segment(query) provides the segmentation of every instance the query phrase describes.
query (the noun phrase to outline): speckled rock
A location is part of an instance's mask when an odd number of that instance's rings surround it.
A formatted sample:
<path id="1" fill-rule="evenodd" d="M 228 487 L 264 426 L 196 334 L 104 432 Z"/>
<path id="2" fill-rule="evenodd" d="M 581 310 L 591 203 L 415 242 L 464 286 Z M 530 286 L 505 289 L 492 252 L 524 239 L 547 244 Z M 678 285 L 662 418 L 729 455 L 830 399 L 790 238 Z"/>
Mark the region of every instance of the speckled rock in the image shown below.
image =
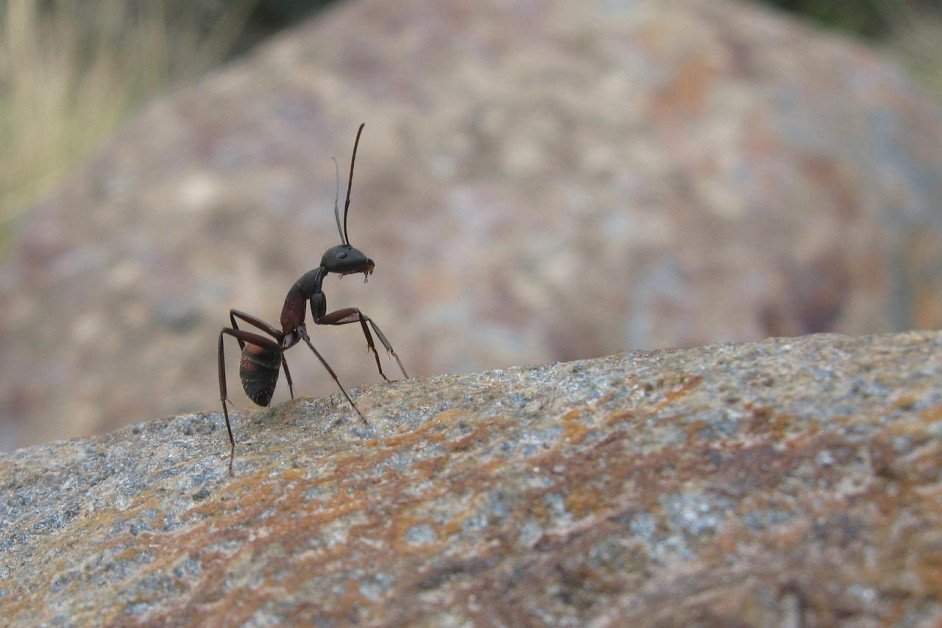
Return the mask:
<path id="1" fill-rule="evenodd" d="M 357 124 L 365 120 L 350 226 L 351 239 L 378 262 L 370 283 L 327 281 L 329 306 L 359 305 L 382 325 L 413 373 L 428 375 L 607 355 L 620 350 L 680 346 L 833 330 L 856 334 L 942 326 L 942 117 L 875 53 L 744 4 L 720 0 L 546 1 L 351 1 L 146 111 L 71 181 L 27 217 L 0 287 L 0 445 L 77 435 L 135 420 L 207 409 L 217 396 L 215 340 L 233 306 L 276 323 L 286 291 L 337 240 L 331 211 L 335 193 L 332 155 L 346 162 Z M 346 382 L 368 384 L 377 378 L 356 328 L 314 330 L 315 339 Z M 333 390 L 316 361 L 288 356 L 303 394 L 325 394 Z"/>
<path id="2" fill-rule="evenodd" d="M 301 400 L 235 418 L 239 445 L 233 478 L 227 474 L 228 444 L 220 414 L 191 414 L 126 428 L 106 436 L 41 445 L 0 456 L 0 596 L 5 622 L 19 624 L 182 623 L 466 625 L 664 625 L 939 625 L 942 613 L 942 332 L 878 337 L 815 336 L 685 350 L 626 353 L 602 359 L 397 382 L 354 391 L 372 425 L 363 428 L 340 396 Z"/>

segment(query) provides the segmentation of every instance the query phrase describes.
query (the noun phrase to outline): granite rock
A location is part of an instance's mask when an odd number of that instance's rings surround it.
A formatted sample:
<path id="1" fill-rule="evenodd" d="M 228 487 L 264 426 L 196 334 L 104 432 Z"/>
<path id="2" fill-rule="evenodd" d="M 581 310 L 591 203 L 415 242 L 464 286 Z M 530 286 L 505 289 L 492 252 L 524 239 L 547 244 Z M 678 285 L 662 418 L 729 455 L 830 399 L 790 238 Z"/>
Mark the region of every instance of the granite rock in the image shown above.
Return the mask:
<path id="1" fill-rule="evenodd" d="M 358 122 L 366 121 L 349 224 L 352 241 L 378 262 L 369 284 L 331 279 L 325 284 L 330 307 L 359 306 L 381 324 L 413 373 L 427 375 L 607 355 L 621 350 L 681 346 L 827 331 L 857 334 L 939 327 L 942 317 L 942 119 L 891 64 L 864 47 L 823 34 L 749 4 L 714 0 L 609 2 L 420 0 L 406 3 L 363 0 L 344 4 L 145 111 L 66 184 L 25 218 L 0 282 L 0 439 L 2 447 L 105 430 L 129 421 L 211 408 L 217 398 L 215 341 L 231 307 L 277 322 L 285 292 L 337 239 L 331 210 L 336 193 L 331 155 L 345 164 Z M 378 379 L 358 331 L 352 327 L 311 332 L 348 386 Z M 315 361 L 288 355 L 300 393 L 327 394 L 334 387 Z"/>
<path id="2" fill-rule="evenodd" d="M 61 441 L 0 455 L 0 596 L 5 622 L 21 625 L 160 624 L 475 625 L 938 625 L 942 620 L 942 333 L 910 333 L 892 336 L 854 337 L 823 335 L 693 349 L 624 353 L 600 359 L 395 382 L 353 391 L 371 426 L 363 427 L 340 396 L 298 400 L 235 418 L 238 447 L 233 478 L 227 473 L 228 443 L 220 414 L 186 414 L 83 440 Z"/>

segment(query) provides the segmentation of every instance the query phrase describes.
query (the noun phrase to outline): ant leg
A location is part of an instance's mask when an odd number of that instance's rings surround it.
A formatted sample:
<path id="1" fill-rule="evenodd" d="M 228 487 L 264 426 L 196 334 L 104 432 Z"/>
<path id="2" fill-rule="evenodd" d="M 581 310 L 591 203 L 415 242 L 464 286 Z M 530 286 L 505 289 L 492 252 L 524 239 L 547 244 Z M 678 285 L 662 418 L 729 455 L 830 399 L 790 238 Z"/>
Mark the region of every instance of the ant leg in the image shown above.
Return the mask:
<path id="1" fill-rule="evenodd" d="M 269 334 L 280 343 L 285 333 L 257 317 L 235 309 L 230 309 L 230 319 L 232 324 L 232 328 L 238 330 L 240 329 L 236 321 L 237 318 Z M 238 339 L 240 349 L 244 349 L 245 341 Z"/>
<path id="2" fill-rule="evenodd" d="M 300 336 L 309 347 L 332 377 L 349 403 L 366 426 L 370 426 L 368 422 L 356 406 L 344 388 L 333 370 L 322 356 L 312 344 L 306 331 L 302 327 L 299 328 Z"/>
<path id="3" fill-rule="evenodd" d="M 393 356 L 405 378 L 409 377 L 398 355 L 385 335 L 371 318 L 363 313 L 357 308 L 345 308 L 327 314 L 314 320 L 316 324 L 333 325 L 344 325 L 359 321 L 368 345 L 368 350 L 373 352 L 379 372 L 385 380 L 389 381 L 382 370 L 377 352 L 370 332 L 367 323 L 377 335 L 388 353 Z"/>
<path id="4" fill-rule="evenodd" d="M 289 392 L 292 400 L 294 399 L 293 388 L 293 384 L 289 369 L 284 355 L 282 355 L 282 363 L 287 380 L 289 388 Z"/>
<path id="5" fill-rule="evenodd" d="M 391 344 L 376 323 L 371 318 L 367 317 L 368 322 L 375 332 L 389 354 L 393 356 L 405 378 L 408 379 L 409 377 L 398 355 L 392 347 Z"/>
<path id="6" fill-rule="evenodd" d="M 383 371 L 375 345 L 372 336 L 366 323 L 366 318 L 357 308 L 345 308 L 331 313 L 314 320 L 315 324 L 332 325 L 338 326 L 356 322 L 360 323 L 362 329 L 368 345 L 367 350 L 373 353 L 376 364 L 379 372 L 385 381 L 390 381 Z"/>
<path id="7" fill-rule="evenodd" d="M 224 345 L 223 341 L 224 331 L 219 334 L 218 347 L 218 364 L 219 378 L 220 394 L 226 425 L 231 446 L 229 466 L 229 475 L 233 477 L 233 466 L 235 443 L 231 427 L 227 406 L 227 392 L 224 357 Z"/>
<path id="8" fill-rule="evenodd" d="M 235 443 L 227 406 L 227 389 L 225 369 L 224 346 L 224 335 L 229 335 L 235 338 L 244 346 L 244 341 L 263 348 L 271 350 L 282 351 L 280 344 L 263 336 L 236 328 L 222 328 L 218 342 L 218 367 L 220 394 L 227 430 L 231 445 L 229 467 L 229 473 L 233 476 L 233 466 Z M 283 351 L 281 360 L 284 360 Z"/>

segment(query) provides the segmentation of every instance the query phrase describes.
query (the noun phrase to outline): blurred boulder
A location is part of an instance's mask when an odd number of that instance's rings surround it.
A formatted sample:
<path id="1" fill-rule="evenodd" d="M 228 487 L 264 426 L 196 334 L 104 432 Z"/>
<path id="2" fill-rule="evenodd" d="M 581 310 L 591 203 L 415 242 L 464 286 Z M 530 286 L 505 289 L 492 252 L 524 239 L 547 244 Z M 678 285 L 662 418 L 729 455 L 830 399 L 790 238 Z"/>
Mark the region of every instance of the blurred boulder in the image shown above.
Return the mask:
<path id="1" fill-rule="evenodd" d="M 381 325 L 414 375 L 598 356 L 622 349 L 753 339 L 829 330 L 857 333 L 939 326 L 942 316 L 942 115 L 911 88 L 899 70 L 873 52 L 743 3 L 712 1 L 566 2 L 361 1 L 345 3 L 142 113 L 68 182 L 25 218 L 0 282 L 0 439 L 5 447 L 110 428 L 121 422 L 217 406 L 216 340 L 233 307 L 277 323 L 286 290 L 338 240 L 332 213 L 336 184 L 331 155 L 345 168 L 358 122 L 366 121 L 353 190 L 349 236 L 378 263 L 369 283 L 331 278 L 324 284 L 330 308 L 358 305 Z M 312 337 L 349 387 L 378 379 L 358 328 L 312 329 Z M 288 354 L 298 395 L 332 392 L 333 384 L 303 347 Z M 236 344 L 228 348 L 232 399 L 249 406 L 236 383 Z M 274 402 L 288 399 L 283 381 Z"/>

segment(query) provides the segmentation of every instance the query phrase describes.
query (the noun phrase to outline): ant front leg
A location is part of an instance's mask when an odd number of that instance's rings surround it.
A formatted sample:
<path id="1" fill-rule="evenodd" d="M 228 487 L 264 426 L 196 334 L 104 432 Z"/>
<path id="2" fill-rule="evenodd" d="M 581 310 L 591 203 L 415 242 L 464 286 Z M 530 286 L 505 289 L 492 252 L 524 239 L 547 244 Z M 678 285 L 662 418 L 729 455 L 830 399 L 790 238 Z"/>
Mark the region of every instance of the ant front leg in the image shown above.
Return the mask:
<path id="1" fill-rule="evenodd" d="M 373 353 L 380 374 L 386 381 L 390 381 L 383 372 L 369 327 L 376 333 L 387 352 L 394 357 L 405 378 L 409 378 L 399 357 L 386 337 L 381 330 L 371 318 L 363 313 L 357 308 L 344 308 L 314 319 L 315 323 L 321 325 L 342 325 L 359 322 L 367 342 L 369 351 Z"/>

